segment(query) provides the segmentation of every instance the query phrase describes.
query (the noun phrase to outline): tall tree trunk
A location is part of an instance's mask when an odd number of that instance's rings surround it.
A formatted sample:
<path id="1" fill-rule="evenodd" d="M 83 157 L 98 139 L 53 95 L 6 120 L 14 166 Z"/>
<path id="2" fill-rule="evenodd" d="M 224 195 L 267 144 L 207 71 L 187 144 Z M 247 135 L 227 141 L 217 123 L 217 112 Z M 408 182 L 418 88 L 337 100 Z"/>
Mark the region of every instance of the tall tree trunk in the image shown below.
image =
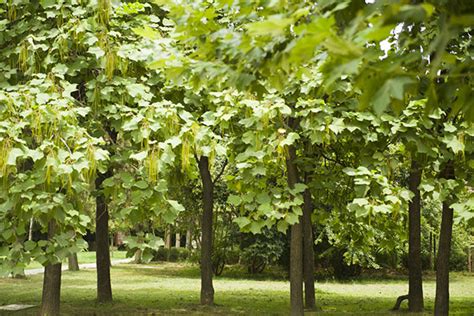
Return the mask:
<path id="1" fill-rule="evenodd" d="M 411 168 L 409 178 L 409 189 L 414 195 L 409 204 L 409 258 L 408 262 L 409 278 L 409 283 L 408 304 L 410 312 L 422 312 L 424 307 L 422 281 L 421 241 L 421 199 L 419 187 L 421 180 L 422 170 L 415 159 L 412 159 Z"/>
<path id="2" fill-rule="evenodd" d="M 299 316 L 304 314 L 303 295 L 303 229 L 301 217 L 299 215 L 298 222 L 292 225 L 291 230 L 290 253 L 290 300 L 291 316 Z M 288 146 L 288 158 L 286 159 L 287 171 L 287 180 L 289 188 L 293 188 L 298 181 L 298 173 L 296 163 L 296 151 L 294 146 Z"/>
<path id="3" fill-rule="evenodd" d="M 79 271 L 79 266 L 78 262 L 77 253 L 74 253 L 68 256 L 68 270 L 71 271 Z"/>
<path id="4" fill-rule="evenodd" d="M 303 212 L 303 267 L 304 279 L 305 301 L 305 307 L 312 310 L 315 306 L 314 267 L 314 254 L 313 243 L 314 245 L 313 237 L 311 215 L 314 208 L 310 190 L 306 189 L 303 196 L 304 197 Z M 309 181 L 307 175 L 305 175 L 305 183 L 307 186 Z"/>
<path id="5" fill-rule="evenodd" d="M 202 305 L 214 305 L 214 290 L 212 280 L 213 275 L 212 264 L 212 236 L 213 232 L 212 228 L 213 224 L 213 192 L 214 186 L 209 169 L 209 164 L 208 157 L 202 156 L 199 160 L 198 164 L 202 183 L 203 198 L 203 212 L 201 224 L 202 237 L 201 246 L 201 295 L 200 300 Z"/>
<path id="6" fill-rule="evenodd" d="M 176 232 L 175 237 L 176 238 L 175 245 L 176 248 L 180 248 L 181 246 L 181 242 L 180 240 L 181 236 L 179 232 Z"/>
<path id="7" fill-rule="evenodd" d="M 137 249 L 135 252 L 134 257 L 134 261 L 132 261 L 136 264 L 141 264 L 142 262 L 142 251 L 141 249 Z"/>
<path id="8" fill-rule="evenodd" d="M 28 239 L 29 241 L 33 240 L 33 233 L 34 219 L 32 216 L 30 219 L 29 228 Z"/>
<path id="9" fill-rule="evenodd" d="M 171 229 L 168 225 L 165 230 L 165 247 L 166 249 L 170 249 L 171 247 Z"/>
<path id="10" fill-rule="evenodd" d="M 190 250 L 192 249 L 192 233 L 190 228 L 188 228 L 186 232 L 186 248 Z"/>
<path id="11" fill-rule="evenodd" d="M 96 180 L 96 189 L 98 193 L 96 197 L 96 254 L 97 288 L 97 301 L 101 303 L 112 302 L 112 293 L 110 275 L 110 260 L 108 227 L 109 215 L 107 202 L 104 194 L 102 191 L 102 182 L 112 174 L 109 171 L 105 174 L 99 174 Z"/>
<path id="12" fill-rule="evenodd" d="M 429 269 L 432 270 L 433 270 L 433 234 L 430 230 L 429 237 Z"/>
<path id="13" fill-rule="evenodd" d="M 441 227 L 439 237 L 439 245 L 437 257 L 436 278 L 436 287 L 435 308 L 434 315 L 448 315 L 449 311 L 449 262 L 452 236 L 453 216 L 453 210 L 450 206 L 450 198 L 446 198 L 442 204 L 442 216 Z M 454 179 L 454 169 L 452 161 L 449 161 L 446 165 L 441 176 L 446 179 Z"/>
<path id="14" fill-rule="evenodd" d="M 54 316 L 59 315 L 60 309 L 60 299 L 61 277 L 61 262 L 56 264 L 49 264 L 45 267 L 44 274 L 43 285 L 42 298 L 42 302 L 40 311 L 40 315 L 45 316 Z M 54 237 L 56 229 L 56 224 L 53 219 L 48 223 L 48 239 L 50 240 Z"/>

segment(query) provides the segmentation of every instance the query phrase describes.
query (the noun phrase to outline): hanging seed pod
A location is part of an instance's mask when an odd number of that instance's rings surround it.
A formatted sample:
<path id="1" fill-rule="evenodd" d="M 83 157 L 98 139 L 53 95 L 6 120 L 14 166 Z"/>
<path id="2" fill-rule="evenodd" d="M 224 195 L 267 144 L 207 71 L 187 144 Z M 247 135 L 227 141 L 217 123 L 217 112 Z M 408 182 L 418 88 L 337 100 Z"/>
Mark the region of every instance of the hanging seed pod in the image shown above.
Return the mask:
<path id="1" fill-rule="evenodd" d="M 187 134 L 183 137 L 182 141 L 181 154 L 181 170 L 184 171 L 188 168 L 190 159 L 190 141 L 188 140 L 188 136 Z"/>
<path id="2" fill-rule="evenodd" d="M 98 0 L 98 22 L 103 26 L 107 26 L 109 22 L 110 18 L 111 3 L 110 0 Z"/>
<path id="3" fill-rule="evenodd" d="M 13 4 L 13 0 L 9 0 L 8 2 L 7 11 L 7 19 L 11 22 L 15 21 L 17 16 L 16 6 Z"/>
<path id="4" fill-rule="evenodd" d="M 104 55 L 105 61 L 105 73 L 108 80 L 111 80 L 113 77 L 114 72 L 116 65 L 116 55 L 114 51 L 110 49 L 109 50 L 105 56 Z"/>
<path id="5" fill-rule="evenodd" d="M 93 145 L 88 145 L 86 152 L 86 160 L 87 158 L 89 164 L 89 168 L 84 171 L 84 176 L 86 179 L 86 181 L 90 183 L 94 178 L 95 176 L 96 170 L 97 164 L 96 166 L 95 153 L 94 155 L 95 149 Z"/>
<path id="6" fill-rule="evenodd" d="M 117 67 L 122 75 L 125 76 L 128 72 L 129 63 L 127 59 L 122 58 L 116 55 Z"/>
<path id="7" fill-rule="evenodd" d="M 23 41 L 20 45 L 20 49 L 18 59 L 18 67 L 19 67 L 21 71 L 25 72 L 28 68 L 28 60 L 29 56 L 28 43 L 25 41 Z"/>
<path id="8" fill-rule="evenodd" d="M 154 145 L 148 155 L 146 162 L 146 166 L 148 170 L 148 177 L 150 182 L 155 182 L 157 177 L 157 163 L 158 161 L 156 151 Z"/>
<path id="9" fill-rule="evenodd" d="M 2 176 L 6 178 L 8 174 L 8 167 L 7 163 L 8 157 L 12 147 L 11 144 L 10 140 L 8 138 L 4 139 L 3 139 L 0 146 L 1 150 L 0 155 L 0 172 Z"/>
<path id="10" fill-rule="evenodd" d="M 68 43 L 67 38 L 64 36 L 60 36 L 57 41 L 59 54 L 60 58 L 61 61 L 65 61 L 69 52 Z"/>

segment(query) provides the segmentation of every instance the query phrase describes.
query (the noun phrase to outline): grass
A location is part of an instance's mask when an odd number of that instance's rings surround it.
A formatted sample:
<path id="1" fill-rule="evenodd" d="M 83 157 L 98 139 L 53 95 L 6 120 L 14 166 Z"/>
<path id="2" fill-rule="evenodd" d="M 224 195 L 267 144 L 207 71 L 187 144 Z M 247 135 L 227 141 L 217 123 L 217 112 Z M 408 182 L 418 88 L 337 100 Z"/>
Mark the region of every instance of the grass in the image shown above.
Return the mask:
<path id="1" fill-rule="evenodd" d="M 76 255 L 78 255 L 78 260 L 79 264 L 88 263 L 95 263 L 96 258 L 96 254 L 93 250 L 88 252 L 80 252 Z M 111 260 L 121 259 L 125 259 L 126 251 L 114 251 L 112 252 L 111 253 Z M 41 268 L 42 266 L 40 263 L 36 262 L 32 262 L 28 265 L 27 265 L 25 269 L 32 269 Z M 67 259 L 65 259 L 64 262 L 67 263 Z"/>
<path id="2" fill-rule="evenodd" d="M 216 307 L 202 307 L 198 305 L 200 289 L 199 271 L 197 266 L 186 263 L 157 263 L 144 265 L 126 264 L 115 266 L 111 269 L 114 304 L 99 305 L 95 303 L 95 282 L 96 278 L 94 270 L 82 270 L 78 272 L 63 272 L 61 312 L 66 315 L 156 315 L 185 314 L 206 315 L 213 314 L 220 315 L 237 314 L 260 315 L 287 315 L 289 308 L 289 281 L 266 279 L 261 276 L 254 278 L 250 275 L 241 272 L 241 279 L 236 278 L 237 268 L 225 270 L 223 276 L 214 279 Z M 354 315 L 410 315 L 405 312 L 397 313 L 389 312 L 397 296 L 407 293 L 407 280 L 377 280 L 363 279 L 364 280 L 341 283 L 333 281 L 317 282 L 317 302 L 320 312 L 307 312 L 308 315 L 324 314 L 331 315 L 349 314 Z M 42 276 L 36 275 L 25 279 L 0 279 L 0 305 L 17 303 L 32 304 L 40 304 Z M 451 273 L 451 315 L 474 315 L 474 274 Z M 435 283 L 432 276 L 428 276 L 424 283 L 426 315 L 431 315 L 433 310 Z M 34 316 L 38 309 L 31 309 L 27 312 Z"/>

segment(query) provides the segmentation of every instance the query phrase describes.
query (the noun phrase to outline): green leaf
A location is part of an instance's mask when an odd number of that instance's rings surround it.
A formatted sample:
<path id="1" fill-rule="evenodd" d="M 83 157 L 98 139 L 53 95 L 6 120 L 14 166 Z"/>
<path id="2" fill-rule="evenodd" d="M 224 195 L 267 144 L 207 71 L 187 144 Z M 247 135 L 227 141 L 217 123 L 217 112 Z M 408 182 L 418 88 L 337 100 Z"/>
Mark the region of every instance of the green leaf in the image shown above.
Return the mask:
<path id="1" fill-rule="evenodd" d="M 376 92 L 372 99 L 372 103 L 374 111 L 379 115 L 384 112 L 390 103 L 390 99 L 393 98 L 400 100 L 404 100 L 404 85 L 410 84 L 414 82 L 413 78 L 405 77 L 394 77 L 396 78 L 391 78 L 385 81 L 381 88 Z"/>
<path id="2" fill-rule="evenodd" d="M 456 154 L 464 151 L 464 143 L 459 140 L 456 135 L 448 135 L 443 138 L 443 141 L 447 146 L 449 148 Z"/>
<path id="3" fill-rule="evenodd" d="M 137 182 L 133 185 L 143 190 L 147 188 L 148 188 L 148 183 L 146 181 L 142 180 L 141 180 Z"/>
<path id="4" fill-rule="evenodd" d="M 136 159 L 134 160 L 140 161 L 144 160 L 147 156 L 148 155 L 147 151 L 144 151 L 130 155 L 131 160 L 132 159 Z"/>
<path id="5" fill-rule="evenodd" d="M 95 46 L 94 47 L 90 47 L 88 50 L 89 53 L 94 55 L 97 59 L 99 59 L 105 55 L 105 54 L 104 50 L 99 47 Z"/>
<path id="6" fill-rule="evenodd" d="M 156 39 L 161 38 L 161 34 L 157 31 L 148 26 L 143 26 L 145 27 L 141 27 L 133 28 L 132 31 L 136 34 L 145 38 L 150 39 Z"/>
<path id="7" fill-rule="evenodd" d="M 241 229 L 245 227 L 251 223 L 250 219 L 249 219 L 246 217 L 238 217 L 233 220 L 239 227 Z"/>
<path id="8" fill-rule="evenodd" d="M 179 203 L 178 201 L 174 200 L 166 200 L 172 207 L 176 212 L 177 213 L 181 212 L 185 210 L 184 206 Z"/>
<path id="9" fill-rule="evenodd" d="M 227 200 L 228 203 L 235 206 L 241 205 L 239 204 L 242 202 L 242 198 L 241 200 L 240 196 L 236 195 L 229 195 L 228 199 Z"/>
<path id="10" fill-rule="evenodd" d="M 290 225 L 293 225 L 299 222 L 299 216 L 297 214 L 290 212 L 291 213 L 287 213 L 285 217 L 285 221 Z"/>
<path id="11" fill-rule="evenodd" d="M 279 15 L 272 15 L 274 16 L 269 16 L 266 20 L 257 22 L 250 23 L 245 26 L 248 32 L 253 36 L 278 36 L 283 34 L 288 26 L 293 23 L 293 19 L 289 18 L 284 18 Z"/>
<path id="12" fill-rule="evenodd" d="M 24 151 L 18 148 L 12 148 L 8 155 L 7 162 L 6 164 L 11 166 L 15 166 L 17 158 L 22 157 L 24 153 L 22 152 Z"/>

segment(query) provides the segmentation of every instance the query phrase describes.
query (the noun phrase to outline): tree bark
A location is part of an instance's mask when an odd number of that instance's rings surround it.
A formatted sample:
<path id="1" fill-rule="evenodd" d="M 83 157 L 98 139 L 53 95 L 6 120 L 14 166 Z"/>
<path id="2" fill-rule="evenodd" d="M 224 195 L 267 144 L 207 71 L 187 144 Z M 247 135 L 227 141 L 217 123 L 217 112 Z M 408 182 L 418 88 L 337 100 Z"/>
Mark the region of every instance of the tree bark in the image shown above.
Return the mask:
<path id="1" fill-rule="evenodd" d="M 186 233 L 186 248 L 190 250 L 192 249 L 192 233 L 190 228 L 189 227 Z"/>
<path id="2" fill-rule="evenodd" d="M 201 246 L 201 294 L 200 301 L 202 305 L 214 305 L 214 291 L 212 279 L 213 275 L 212 264 L 212 236 L 213 232 L 212 228 L 213 224 L 213 192 L 214 186 L 209 169 L 209 164 L 208 157 L 202 156 L 199 160 L 198 164 L 202 183 L 203 201 L 203 212 L 201 224 L 202 237 Z"/>
<path id="3" fill-rule="evenodd" d="M 61 262 L 56 264 L 49 264 L 45 267 L 44 274 L 43 285 L 42 298 L 42 302 L 40 311 L 40 315 L 45 316 L 54 316 L 59 315 L 60 311 L 60 299 L 61 277 Z M 56 223 L 51 219 L 48 226 L 48 239 L 52 239 L 54 237 L 56 230 Z"/>
<path id="4" fill-rule="evenodd" d="M 179 232 L 176 232 L 175 237 L 176 237 L 175 246 L 176 248 L 180 248 L 181 246 L 181 242 L 180 240 L 181 236 Z"/>
<path id="5" fill-rule="evenodd" d="M 436 289 L 435 306 L 434 315 L 449 315 L 449 262 L 452 236 L 453 214 L 453 210 L 450 206 L 450 199 L 446 198 L 442 204 L 442 217 L 438 248 L 436 274 Z M 446 165 L 441 175 L 444 179 L 454 179 L 454 169 L 452 161 L 449 161 Z"/>
<path id="6" fill-rule="evenodd" d="M 421 243 L 421 199 L 419 187 L 421 180 L 422 170 L 415 159 L 412 159 L 411 168 L 409 178 L 409 189 L 414 195 L 409 204 L 409 258 L 408 262 L 409 278 L 409 286 L 408 301 L 409 311 L 414 312 L 421 312 L 424 308 L 423 296 L 422 279 Z"/>
<path id="7" fill-rule="evenodd" d="M 165 229 L 165 247 L 166 249 L 170 249 L 171 247 L 171 230 L 169 226 Z"/>
<path id="8" fill-rule="evenodd" d="M 68 256 L 68 270 L 71 271 L 79 271 L 79 266 L 78 262 L 77 253 L 74 253 Z"/>
<path id="9" fill-rule="evenodd" d="M 299 316 L 304 314 L 303 295 L 303 229 L 301 216 L 298 217 L 298 222 L 292 225 L 291 230 L 290 253 L 290 307 L 292 316 Z M 287 171 L 287 180 L 289 188 L 293 188 L 298 181 L 298 172 L 295 160 L 296 160 L 296 151 L 294 146 L 288 146 L 288 158 L 286 159 Z"/>
<path id="10" fill-rule="evenodd" d="M 304 200 L 303 209 L 303 264 L 304 281 L 305 301 L 305 307 L 309 309 L 315 308 L 314 264 L 314 252 L 313 243 L 314 245 L 311 216 L 314 209 L 310 190 L 306 189 L 303 196 Z M 305 183 L 307 186 L 309 181 L 307 175 L 305 175 Z"/>
<path id="11" fill-rule="evenodd" d="M 32 216 L 30 219 L 29 228 L 28 239 L 29 241 L 33 240 L 33 233 L 34 219 Z"/>
<path id="12" fill-rule="evenodd" d="M 429 269 L 432 270 L 433 270 L 433 234 L 430 230 L 429 237 Z"/>
<path id="13" fill-rule="evenodd" d="M 109 240 L 108 225 L 109 215 L 107 202 L 104 194 L 102 191 L 102 182 L 109 177 L 111 172 L 108 171 L 106 174 L 99 174 L 95 181 L 97 193 L 96 200 L 96 248 L 97 294 L 97 301 L 100 303 L 112 302 L 112 293 L 110 275 L 110 263 Z"/>
<path id="14" fill-rule="evenodd" d="M 134 257 L 134 263 L 137 264 L 141 264 L 142 262 L 142 251 L 141 249 L 137 249 L 135 252 Z"/>

